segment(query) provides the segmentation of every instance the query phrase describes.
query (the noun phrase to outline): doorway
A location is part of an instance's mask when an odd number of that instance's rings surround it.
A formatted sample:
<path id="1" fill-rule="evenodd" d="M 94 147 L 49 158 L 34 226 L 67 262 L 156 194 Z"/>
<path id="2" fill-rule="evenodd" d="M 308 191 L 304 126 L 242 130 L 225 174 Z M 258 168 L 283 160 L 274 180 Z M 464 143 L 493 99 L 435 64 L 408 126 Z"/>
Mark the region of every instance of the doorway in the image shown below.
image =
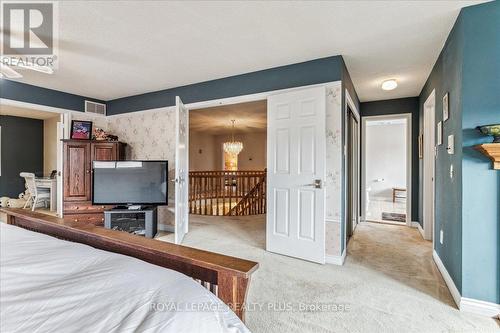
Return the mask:
<path id="1" fill-rule="evenodd" d="M 39 191 L 43 193 L 42 197 L 35 205 L 35 211 L 43 214 L 62 217 L 62 148 L 61 139 L 66 138 L 63 124 L 67 122 L 69 111 L 35 104 L 6 100 L 1 100 L 0 115 L 4 123 L 3 134 L 5 141 L 10 143 L 2 154 L 4 159 L 4 167 L 0 189 L 0 196 L 12 198 L 10 207 L 30 207 L 34 205 L 33 200 L 26 191 L 25 182 L 30 181 L 20 177 L 21 171 L 35 175 L 34 181 Z M 5 164 L 6 160 L 16 160 L 17 163 Z"/>
<path id="2" fill-rule="evenodd" d="M 265 186 L 266 228 L 265 247 L 267 251 L 321 263 L 325 263 L 325 186 L 325 154 L 321 153 L 325 151 L 326 142 L 325 121 L 327 98 L 327 88 L 340 87 L 340 81 L 330 83 L 268 92 L 211 101 L 193 103 L 186 106 L 189 112 L 198 109 L 264 100 L 267 101 L 267 130 Z M 185 200 L 176 198 L 175 207 L 189 213 L 189 195 Z M 188 187 L 195 186 L 189 183 L 189 177 L 180 177 L 176 165 L 176 188 L 181 181 Z M 186 131 L 177 130 L 183 127 L 176 124 L 176 137 L 189 135 L 189 125 Z M 183 108 L 182 101 L 178 100 L 176 110 Z M 297 251 L 303 244 L 308 251 Z M 188 154 L 182 159 L 187 160 L 190 154 Z M 235 181 L 229 180 L 230 187 Z M 208 181 L 208 186 L 212 186 L 212 182 Z M 228 186 L 224 180 L 224 189 Z M 175 226 L 178 222 L 176 213 Z M 283 181 L 287 176 L 289 181 Z M 190 223 L 188 217 L 186 226 Z M 176 153 L 176 160 L 180 157 Z M 182 122 L 189 123 L 188 119 Z M 182 142 L 190 142 L 183 139 Z"/>
<path id="3" fill-rule="evenodd" d="M 364 197 L 363 203 L 363 217 L 365 221 L 371 222 L 406 225 L 411 226 L 411 114 L 394 114 L 396 115 L 373 116 L 363 117 L 363 147 L 362 158 L 363 170 L 362 174 L 363 182 L 362 192 Z"/>

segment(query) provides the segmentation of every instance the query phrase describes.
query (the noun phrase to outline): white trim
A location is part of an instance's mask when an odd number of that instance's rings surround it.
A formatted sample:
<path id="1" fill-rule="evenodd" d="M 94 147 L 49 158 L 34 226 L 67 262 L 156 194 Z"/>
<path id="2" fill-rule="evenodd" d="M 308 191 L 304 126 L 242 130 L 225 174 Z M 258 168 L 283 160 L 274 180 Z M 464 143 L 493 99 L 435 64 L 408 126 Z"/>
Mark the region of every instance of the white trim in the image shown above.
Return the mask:
<path id="1" fill-rule="evenodd" d="M 445 267 L 440 258 L 435 250 L 433 250 L 433 258 L 447 286 L 458 308 L 460 309 L 461 299 L 461 295 L 459 291 L 451 277 L 447 271 Z"/>
<path id="2" fill-rule="evenodd" d="M 0 105 L 12 106 L 17 107 L 37 110 L 38 111 L 43 111 L 55 113 L 66 113 L 71 111 L 78 112 L 80 111 L 78 111 L 67 109 L 58 108 L 44 105 L 24 102 L 19 101 L 10 99 L 0 98 Z"/>
<path id="3" fill-rule="evenodd" d="M 122 113 L 111 115 L 107 115 L 106 118 L 115 118 L 126 117 L 132 115 L 139 115 L 145 113 L 153 112 L 158 111 L 171 112 L 175 112 L 175 104 L 174 106 L 162 107 L 137 111 L 134 111 Z"/>
<path id="4" fill-rule="evenodd" d="M 342 107 L 341 113 L 343 116 L 343 130 L 344 130 L 342 134 L 344 139 L 343 154 L 343 159 L 344 173 L 340 175 L 340 183 L 344 182 L 343 194 L 345 199 L 343 208 L 344 214 L 344 218 L 342 222 L 344 225 L 344 234 L 343 245 L 344 251 L 343 256 L 345 256 L 345 251 L 347 247 L 347 236 L 348 232 L 347 228 L 348 222 L 347 224 L 348 195 L 348 181 L 346 177 L 348 168 L 347 150 L 347 143 L 348 139 L 347 135 L 349 131 L 347 130 L 348 122 L 348 114 L 347 109 L 350 108 L 352 112 L 358 123 L 358 134 L 357 132 L 358 152 L 361 148 L 360 141 L 360 112 L 356 107 L 350 95 L 349 91 L 346 89 L 344 90 L 345 96 L 345 103 Z M 358 199 L 359 201 L 361 196 L 359 192 L 359 185 L 358 187 Z M 358 154 L 358 168 L 361 162 Z M 358 183 L 362 180 L 359 178 Z M 360 221 L 358 219 L 358 224 Z"/>
<path id="5" fill-rule="evenodd" d="M 421 235 L 424 240 L 425 238 L 425 233 L 421 225 L 419 224 L 421 223 L 416 222 L 418 223 L 417 228 Z"/>
<path id="6" fill-rule="evenodd" d="M 290 92 L 309 88 L 318 87 L 336 87 L 341 85 L 341 81 L 332 81 L 330 82 L 322 83 L 290 88 L 275 90 L 252 94 L 218 99 L 191 103 L 186 105 L 190 110 L 199 109 L 218 106 L 228 105 L 261 100 L 265 100 L 272 95 Z"/>
<path id="7" fill-rule="evenodd" d="M 158 224 L 158 230 L 161 231 L 173 233 L 175 233 L 175 226 L 171 225 L 162 224 Z"/>
<path id="8" fill-rule="evenodd" d="M 489 317 L 496 317 L 500 319 L 500 304 L 473 299 L 464 297 L 462 297 L 460 304 L 460 311 L 470 313 L 481 315 Z"/>
<path id="9" fill-rule="evenodd" d="M 436 94 L 434 89 L 427 98 L 423 106 L 423 158 L 422 162 L 423 168 L 423 198 L 422 202 L 423 212 L 423 217 L 422 215 L 425 240 L 433 240 L 433 247 L 434 249 L 435 237 L 434 233 L 435 225 L 435 152 L 435 132 Z M 427 137 L 428 133 L 432 133 L 432 141 Z M 434 145 L 429 146 L 429 141 Z M 429 173 L 432 177 L 428 177 Z M 431 191 L 426 190 L 431 188 Z"/>
<path id="10" fill-rule="evenodd" d="M 0 105 L 17 107 L 52 113 L 60 115 L 60 122 L 62 122 L 63 130 L 60 134 L 60 129 L 58 128 L 57 131 L 58 136 L 62 134 L 61 138 L 57 138 L 58 143 L 57 152 L 56 163 L 58 171 L 56 188 L 58 192 L 57 197 L 56 210 L 58 217 L 63 217 L 63 201 L 62 199 L 63 195 L 64 169 L 62 160 L 63 158 L 63 147 L 60 143 L 60 139 L 68 139 L 70 131 L 71 117 L 72 112 L 81 112 L 73 110 L 65 109 L 37 104 L 2 98 L 0 98 Z M 58 122 L 58 126 L 60 126 Z"/>
<path id="11" fill-rule="evenodd" d="M 344 264 L 346 255 L 346 250 L 345 248 L 341 256 L 325 255 L 325 262 L 328 264 L 333 264 L 342 266 Z"/>
<path id="12" fill-rule="evenodd" d="M 434 261 L 447 285 L 450 292 L 457 306 L 461 312 L 470 313 L 481 315 L 489 317 L 495 317 L 500 316 L 500 304 L 474 299 L 463 297 L 461 297 L 460 293 L 457 288 L 452 279 L 441 260 L 436 251 L 434 249 L 433 253 L 433 257 Z"/>
<path id="13" fill-rule="evenodd" d="M 270 96 L 276 94 L 289 92 L 299 90 L 306 88 L 318 87 L 322 86 L 329 87 L 336 87 L 341 85 L 341 81 L 333 81 L 324 83 L 283 89 L 251 94 L 218 99 L 197 102 L 186 104 L 184 105 L 190 110 L 201 109 L 205 108 L 236 104 L 262 100 L 266 100 Z M 111 115 L 107 115 L 107 117 L 115 117 L 126 116 L 131 113 L 135 114 L 143 112 L 162 111 L 175 111 L 175 106 L 165 106 L 167 107 L 162 107 L 151 109 L 137 111 L 133 111 Z"/>
<path id="14" fill-rule="evenodd" d="M 383 120 L 406 119 L 406 186 L 407 190 L 406 199 L 406 225 L 410 227 L 412 224 L 411 218 L 412 214 L 412 139 L 412 113 L 402 113 L 400 114 L 369 116 L 362 117 L 361 128 L 362 134 L 361 151 L 362 149 L 361 158 L 361 203 L 363 220 L 366 220 L 366 141 L 367 138 L 366 133 L 367 122 L 373 120 Z"/>

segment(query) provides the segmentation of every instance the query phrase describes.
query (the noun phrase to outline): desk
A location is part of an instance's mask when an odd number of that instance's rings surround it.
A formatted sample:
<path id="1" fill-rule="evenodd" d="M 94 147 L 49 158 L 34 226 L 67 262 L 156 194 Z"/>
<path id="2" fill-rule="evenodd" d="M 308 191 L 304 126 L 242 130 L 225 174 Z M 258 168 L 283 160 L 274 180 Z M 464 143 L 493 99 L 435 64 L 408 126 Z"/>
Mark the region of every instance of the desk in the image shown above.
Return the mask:
<path id="1" fill-rule="evenodd" d="M 51 211 L 55 211 L 57 207 L 57 182 L 56 178 L 52 179 L 48 177 L 36 177 L 35 180 L 36 187 L 41 188 L 46 188 L 50 190 L 50 209 Z"/>

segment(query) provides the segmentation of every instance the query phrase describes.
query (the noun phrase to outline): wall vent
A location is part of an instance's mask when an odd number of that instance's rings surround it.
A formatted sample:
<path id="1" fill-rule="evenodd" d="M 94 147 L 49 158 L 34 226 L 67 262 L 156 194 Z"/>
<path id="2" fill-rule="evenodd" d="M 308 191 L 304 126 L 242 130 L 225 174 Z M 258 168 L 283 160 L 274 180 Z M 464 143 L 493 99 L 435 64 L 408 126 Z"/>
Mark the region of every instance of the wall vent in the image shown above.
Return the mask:
<path id="1" fill-rule="evenodd" d="M 93 102 L 94 101 L 85 100 L 85 111 L 86 113 L 90 113 L 102 115 L 106 116 L 106 105 L 101 103 Z"/>

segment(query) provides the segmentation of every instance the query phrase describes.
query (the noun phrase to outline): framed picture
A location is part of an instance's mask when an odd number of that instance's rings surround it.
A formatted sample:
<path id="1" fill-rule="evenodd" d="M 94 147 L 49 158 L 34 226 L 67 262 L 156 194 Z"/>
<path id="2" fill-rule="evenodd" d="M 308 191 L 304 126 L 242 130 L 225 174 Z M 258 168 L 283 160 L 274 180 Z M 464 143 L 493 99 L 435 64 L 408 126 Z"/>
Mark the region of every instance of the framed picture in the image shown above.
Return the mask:
<path id="1" fill-rule="evenodd" d="M 419 159 L 423 159 L 423 134 L 420 134 L 418 137 L 418 147 L 419 155 Z"/>
<path id="2" fill-rule="evenodd" d="M 90 140 L 92 136 L 92 122 L 88 121 L 72 120 L 70 139 L 83 140 Z"/>
<path id="3" fill-rule="evenodd" d="M 443 121 L 446 121 L 449 117 L 449 93 L 447 92 L 443 97 Z"/>
<path id="4" fill-rule="evenodd" d="M 443 136 L 443 132 L 442 123 L 441 121 L 437 123 L 437 145 L 441 145 L 442 144 Z"/>

